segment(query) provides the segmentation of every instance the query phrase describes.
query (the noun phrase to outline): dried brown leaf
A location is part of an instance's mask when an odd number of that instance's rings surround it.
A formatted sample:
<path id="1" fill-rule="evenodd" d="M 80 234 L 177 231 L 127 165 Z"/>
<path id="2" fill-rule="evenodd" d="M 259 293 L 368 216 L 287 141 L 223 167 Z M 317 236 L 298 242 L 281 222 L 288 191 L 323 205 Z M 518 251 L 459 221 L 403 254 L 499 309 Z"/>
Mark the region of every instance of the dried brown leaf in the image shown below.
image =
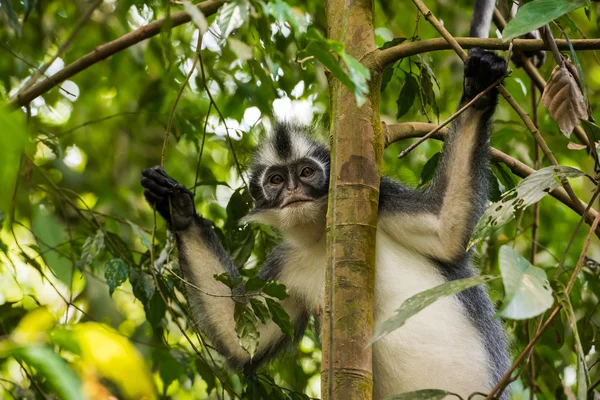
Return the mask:
<path id="1" fill-rule="evenodd" d="M 569 137 L 573 129 L 579 124 L 579 119 L 588 119 L 588 113 L 585 99 L 577 82 L 578 82 L 570 70 L 574 70 L 574 68 L 557 66 L 554 69 L 542 96 L 542 103 L 548 110 L 553 119 L 557 122 L 561 131 L 565 136 Z M 564 65 L 572 63 L 567 60 Z"/>

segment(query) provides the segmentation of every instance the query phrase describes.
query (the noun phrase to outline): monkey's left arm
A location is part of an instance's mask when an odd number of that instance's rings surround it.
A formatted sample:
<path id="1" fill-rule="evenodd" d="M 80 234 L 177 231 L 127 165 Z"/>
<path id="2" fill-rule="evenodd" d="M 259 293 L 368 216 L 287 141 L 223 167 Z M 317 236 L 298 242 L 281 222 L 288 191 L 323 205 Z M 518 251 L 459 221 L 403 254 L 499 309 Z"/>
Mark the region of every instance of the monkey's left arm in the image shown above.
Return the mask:
<path id="1" fill-rule="evenodd" d="M 491 121 L 497 102 L 497 90 L 493 89 L 458 117 L 451 125 L 437 169 L 431 184 L 423 190 L 412 190 L 393 183 L 386 179 L 382 180 L 380 201 L 381 207 L 380 226 L 404 245 L 426 255 L 445 262 L 455 261 L 464 256 L 467 243 L 476 223 L 484 210 L 488 196 L 489 164 L 489 138 L 491 130 Z M 459 107 L 465 104 L 486 88 L 505 74 L 507 66 L 505 61 L 496 54 L 479 49 L 472 49 L 466 62 L 464 72 L 464 91 Z"/>

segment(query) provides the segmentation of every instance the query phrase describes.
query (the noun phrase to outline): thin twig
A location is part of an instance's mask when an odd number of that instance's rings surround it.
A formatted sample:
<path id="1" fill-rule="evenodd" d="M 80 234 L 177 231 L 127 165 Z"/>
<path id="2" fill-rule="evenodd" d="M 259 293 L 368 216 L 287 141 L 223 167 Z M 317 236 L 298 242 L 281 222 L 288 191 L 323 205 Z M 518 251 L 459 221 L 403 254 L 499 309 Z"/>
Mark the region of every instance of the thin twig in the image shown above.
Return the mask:
<path id="1" fill-rule="evenodd" d="M 104 1 L 102 0 L 95 0 L 82 16 L 77 21 L 71 33 L 64 43 L 60 46 L 53 57 L 38 69 L 37 69 L 35 73 L 23 86 L 11 100 L 12 100 L 36 83 L 41 76 L 45 76 L 47 70 L 59 56 L 63 54 L 70 45 L 80 30 L 85 24 L 99 5 Z"/>
<path id="2" fill-rule="evenodd" d="M 183 93 L 189 81 L 195 70 L 195 67 L 199 59 L 200 55 L 202 38 L 201 34 L 198 35 L 196 53 L 191 66 L 190 70 L 187 75 L 178 92 L 171 110 L 167 124 L 161 154 L 161 161 L 160 166 L 164 167 L 166 153 L 166 149 L 173 121 L 176 108 Z"/>
<path id="3" fill-rule="evenodd" d="M 12 56 L 21 61 L 30 67 L 35 70 L 37 70 L 37 67 L 32 63 L 28 61 L 24 58 L 18 54 L 14 52 L 8 47 L 1 43 L 0 42 L 0 47 L 4 48 L 5 50 L 9 52 Z M 56 81 L 53 76 L 48 76 L 44 74 L 48 81 L 51 81 L 54 85 L 52 86 L 57 86 L 60 82 Z M 60 90 L 74 97 L 75 95 L 71 92 L 65 89 L 61 86 L 59 86 L 59 90 Z M 18 106 L 22 106 L 21 107 L 26 105 L 28 103 L 25 103 Z"/>
<path id="4" fill-rule="evenodd" d="M 203 129 L 203 133 L 202 140 L 200 146 L 195 175 L 194 182 L 193 191 L 194 199 L 196 194 L 196 189 L 198 185 L 198 180 L 199 176 L 202 157 L 205 144 L 206 135 L 206 131 L 210 114 L 211 113 L 213 102 L 212 104 L 212 100 L 209 105 L 204 124 Z"/>
<path id="5" fill-rule="evenodd" d="M 214 99 L 208 87 L 203 60 L 201 52 L 199 54 L 199 61 L 204 90 L 209 98 L 224 125 L 226 131 L 226 135 L 230 148 L 236 167 L 239 176 L 246 187 L 248 186 L 246 181 L 243 175 L 240 163 L 235 152 L 233 144 L 227 124 L 225 118 L 221 112 Z"/>
<path id="6" fill-rule="evenodd" d="M 546 44 L 547 44 L 551 51 L 555 60 L 559 67 L 564 68 L 564 60 L 557 46 L 551 30 L 549 26 L 550 25 L 546 25 L 539 30 L 542 34 L 542 38 Z"/>
<path id="7" fill-rule="evenodd" d="M 418 146 L 435 134 L 459 116 L 470 107 L 478 100 L 485 95 L 491 90 L 500 84 L 504 78 L 503 76 L 494 82 L 490 85 L 484 90 L 475 96 L 474 98 L 464 105 L 441 124 L 437 126 L 417 141 L 409 146 L 398 155 L 397 158 L 400 159 L 404 157 Z"/>
<path id="8" fill-rule="evenodd" d="M 192 19 L 186 11 L 181 11 L 171 14 L 167 17 L 143 26 L 120 37 L 112 41 L 96 47 L 95 49 L 67 66 L 55 74 L 49 79 L 41 81 L 22 93 L 13 100 L 8 102 L 8 106 L 15 108 L 23 106 L 39 96 L 47 92 L 57 85 L 100 61 L 105 59 L 142 41 L 157 35 L 160 33 L 188 22 Z M 224 2 L 223 0 L 207 0 L 196 5 L 202 13 L 207 17 L 217 12 L 217 11 Z"/>

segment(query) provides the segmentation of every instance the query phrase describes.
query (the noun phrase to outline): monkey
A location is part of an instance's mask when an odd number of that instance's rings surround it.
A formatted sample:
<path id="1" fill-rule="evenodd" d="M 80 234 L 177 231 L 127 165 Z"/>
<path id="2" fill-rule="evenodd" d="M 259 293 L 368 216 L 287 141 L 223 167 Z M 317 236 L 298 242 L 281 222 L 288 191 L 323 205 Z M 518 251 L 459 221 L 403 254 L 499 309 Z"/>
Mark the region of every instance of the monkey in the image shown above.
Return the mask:
<path id="1" fill-rule="evenodd" d="M 236 335 L 231 290 L 213 277 L 226 272 L 234 279 L 241 276 L 221 244 L 209 220 L 197 214 L 192 193 L 158 166 L 143 170 L 141 182 L 146 200 L 165 220 L 176 238 L 181 271 L 186 281 L 186 294 L 194 327 L 202 331 L 234 370 L 253 370 L 276 355 L 281 349 L 301 339 L 309 320 L 324 305 L 326 220 L 330 167 L 330 152 L 326 145 L 313 138 L 308 127 L 288 122 L 278 122 L 257 150 L 249 174 L 249 191 L 255 203 L 245 220 L 272 226 L 282 234 L 283 240 L 266 259 L 258 274 L 264 280 L 277 280 L 287 287 L 288 297 L 280 302 L 294 325 L 294 338 L 284 335 L 273 321 L 259 325 L 260 341 L 254 358 L 243 350 Z M 497 102 L 498 90 L 492 89 L 452 122 L 437 169 L 430 184 L 420 188 L 409 187 L 385 176 L 381 178 L 376 243 L 375 300 L 374 323 L 376 327 L 391 316 L 396 308 L 413 295 L 449 281 L 477 275 L 466 244 L 486 205 L 488 189 L 491 121 Z M 509 362 L 506 337 L 489 295 L 482 285 L 436 302 L 409 319 L 406 324 L 373 344 L 373 399 L 380 399 L 400 393 L 424 389 L 444 389 L 467 398 L 473 392 L 489 392 L 508 369 Z M 480 49 L 470 49 L 464 68 L 463 93 L 459 108 L 506 74 L 507 64 L 499 55 Z"/>

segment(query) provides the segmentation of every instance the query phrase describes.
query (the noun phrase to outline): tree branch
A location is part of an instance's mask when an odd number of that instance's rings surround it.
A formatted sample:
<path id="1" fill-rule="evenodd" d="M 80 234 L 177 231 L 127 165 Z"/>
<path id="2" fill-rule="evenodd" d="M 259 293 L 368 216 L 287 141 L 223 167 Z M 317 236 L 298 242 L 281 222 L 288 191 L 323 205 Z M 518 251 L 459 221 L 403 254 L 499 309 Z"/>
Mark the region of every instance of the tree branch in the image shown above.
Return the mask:
<path id="1" fill-rule="evenodd" d="M 383 134 L 386 147 L 397 141 L 414 138 L 420 138 L 436 128 L 435 124 L 419 122 L 410 122 L 387 125 L 383 122 Z M 516 175 L 522 178 L 525 178 L 535 172 L 536 170 L 505 153 L 493 147 L 491 149 L 491 157 L 494 162 L 502 162 Z M 562 188 L 558 188 L 550 192 L 550 195 L 580 215 L 584 215 L 582 211 L 574 206 L 566 191 Z M 585 217 L 586 223 L 591 226 L 598 213 L 596 209 L 590 208 Z M 444 127 L 431 137 L 438 140 L 444 140 L 445 136 L 448 132 L 448 128 Z M 600 238 L 600 227 L 596 231 L 596 235 Z M 587 204 L 580 201 L 584 206 L 584 211 L 587 207 Z"/>
<path id="2" fill-rule="evenodd" d="M 451 45 L 443 38 L 434 38 L 413 42 L 405 43 L 382 50 L 380 49 L 375 50 L 372 59 L 373 65 L 369 67 L 382 69 L 400 59 L 414 55 L 434 51 L 445 50 L 452 49 Z M 510 42 L 505 42 L 501 39 L 495 38 L 476 38 L 456 37 L 455 40 L 463 49 L 468 49 L 478 47 L 489 50 L 508 50 Z M 513 42 L 513 51 L 525 51 L 548 50 L 548 46 L 540 39 L 515 39 Z M 571 42 L 575 50 L 593 50 L 600 49 L 600 39 L 573 39 Z M 557 47 L 562 50 L 568 50 L 569 46 L 566 40 L 556 40 Z"/>
<path id="3" fill-rule="evenodd" d="M 192 19 L 186 11 L 181 11 L 172 14 L 168 17 L 153 22 L 128 33 L 117 39 L 97 47 L 91 52 L 81 57 L 50 77 L 53 79 L 46 79 L 38 83 L 17 96 L 12 100 L 8 102 L 8 106 L 14 108 L 24 106 L 39 96 L 47 92 L 58 84 L 86 69 L 98 62 L 107 58 L 142 41 L 157 35 L 164 30 L 168 30 L 188 22 Z M 197 5 L 198 9 L 207 17 L 215 13 L 223 3 L 223 0 L 207 0 Z"/>

